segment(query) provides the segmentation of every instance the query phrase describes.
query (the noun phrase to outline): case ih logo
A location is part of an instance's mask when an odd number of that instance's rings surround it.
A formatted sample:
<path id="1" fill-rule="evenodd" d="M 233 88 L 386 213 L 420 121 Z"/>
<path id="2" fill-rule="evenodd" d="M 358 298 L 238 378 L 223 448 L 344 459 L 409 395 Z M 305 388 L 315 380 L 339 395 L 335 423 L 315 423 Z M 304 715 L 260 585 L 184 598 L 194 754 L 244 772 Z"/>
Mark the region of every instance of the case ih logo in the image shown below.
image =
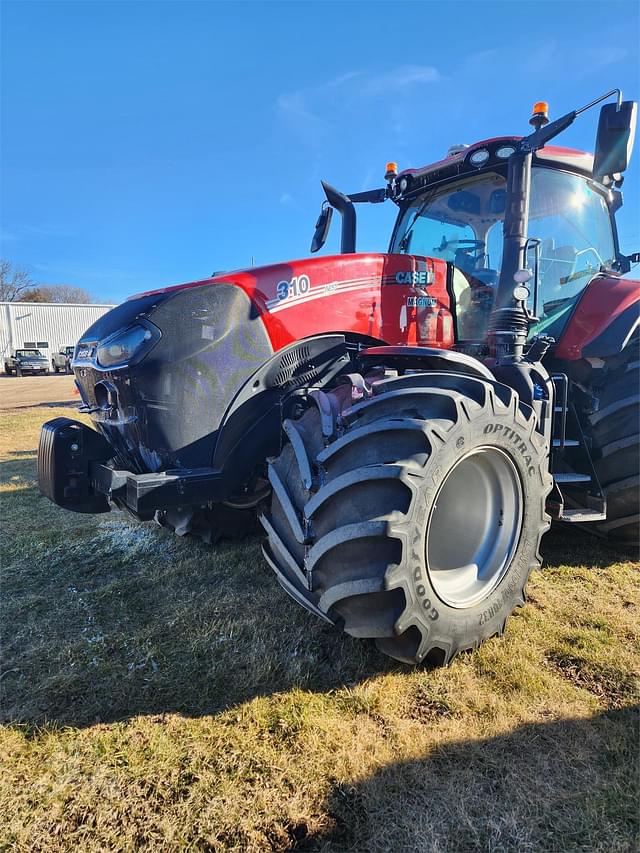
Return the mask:
<path id="1" fill-rule="evenodd" d="M 430 271 L 402 271 L 397 273 L 396 274 L 395 279 L 396 283 L 406 285 L 420 285 L 425 286 L 434 282 L 434 274 Z"/>

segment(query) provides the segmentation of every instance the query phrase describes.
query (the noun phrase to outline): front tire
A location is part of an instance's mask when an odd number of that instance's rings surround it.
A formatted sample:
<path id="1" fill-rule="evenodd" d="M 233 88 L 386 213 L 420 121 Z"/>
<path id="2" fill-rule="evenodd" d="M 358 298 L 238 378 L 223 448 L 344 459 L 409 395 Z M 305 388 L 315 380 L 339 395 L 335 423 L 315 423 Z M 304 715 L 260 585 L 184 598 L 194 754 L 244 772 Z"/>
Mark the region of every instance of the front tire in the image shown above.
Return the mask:
<path id="1" fill-rule="evenodd" d="M 503 633 L 508 615 L 524 600 L 525 585 L 532 569 L 540 565 L 539 543 L 549 524 L 544 502 L 552 484 L 545 442 L 535 430 L 535 416 L 511 388 L 472 377 L 448 373 L 422 373 L 377 382 L 372 396 L 343 413 L 336 433 L 326 440 L 326 413 L 312 406 L 299 420 L 284 422 L 290 440 L 269 467 L 273 493 L 270 511 L 262 520 L 268 535 L 264 554 L 278 573 L 281 583 L 295 598 L 356 637 L 373 638 L 381 651 L 402 662 L 446 664 L 461 650 L 472 649 L 491 636 Z"/>

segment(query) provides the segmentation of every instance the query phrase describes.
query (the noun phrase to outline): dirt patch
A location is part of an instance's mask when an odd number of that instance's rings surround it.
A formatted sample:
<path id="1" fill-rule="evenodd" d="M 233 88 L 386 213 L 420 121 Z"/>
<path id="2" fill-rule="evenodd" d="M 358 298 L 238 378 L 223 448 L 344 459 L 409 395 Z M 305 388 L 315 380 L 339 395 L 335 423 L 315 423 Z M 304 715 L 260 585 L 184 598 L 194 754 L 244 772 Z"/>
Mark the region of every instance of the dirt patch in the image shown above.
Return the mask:
<path id="1" fill-rule="evenodd" d="M 80 399 L 75 387 L 74 376 L 65 374 L 51 374 L 47 376 L 30 376 L 18 377 L 4 375 L 0 376 L 0 410 L 7 410 L 38 406 L 51 406 L 70 405 L 78 403 Z"/>
<path id="2" fill-rule="evenodd" d="M 554 669 L 562 677 L 575 686 L 586 690 L 611 707 L 622 707 L 638 698 L 640 683 L 637 673 L 629 672 L 619 667 L 601 664 L 577 655 L 572 655 L 561 649 L 551 651 L 547 656 L 547 664 Z"/>

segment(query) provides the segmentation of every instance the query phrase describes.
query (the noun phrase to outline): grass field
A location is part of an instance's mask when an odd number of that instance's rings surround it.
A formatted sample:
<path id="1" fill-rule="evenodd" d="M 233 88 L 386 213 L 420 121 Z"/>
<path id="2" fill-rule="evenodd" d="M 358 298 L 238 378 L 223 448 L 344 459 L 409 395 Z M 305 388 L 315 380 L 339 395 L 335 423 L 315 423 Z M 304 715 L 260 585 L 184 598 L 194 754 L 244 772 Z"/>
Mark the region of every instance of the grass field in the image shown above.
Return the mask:
<path id="1" fill-rule="evenodd" d="M 545 567 L 531 578 L 529 603 L 510 620 L 506 635 L 443 670 L 410 669 L 392 663 L 366 644 L 335 633 L 286 598 L 260 555 L 258 540 L 211 549 L 117 515 L 86 517 L 61 511 L 39 496 L 35 484 L 35 449 L 41 420 L 68 412 L 35 408 L 1 414 L 2 532 L 2 728 L 0 732 L 0 849 L 28 851 L 168 850 L 495 851 L 634 850 L 638 842 L 637 816 L 640 575 L 637 563 L 583 533 L 559 528 L 545 538 Z"/>

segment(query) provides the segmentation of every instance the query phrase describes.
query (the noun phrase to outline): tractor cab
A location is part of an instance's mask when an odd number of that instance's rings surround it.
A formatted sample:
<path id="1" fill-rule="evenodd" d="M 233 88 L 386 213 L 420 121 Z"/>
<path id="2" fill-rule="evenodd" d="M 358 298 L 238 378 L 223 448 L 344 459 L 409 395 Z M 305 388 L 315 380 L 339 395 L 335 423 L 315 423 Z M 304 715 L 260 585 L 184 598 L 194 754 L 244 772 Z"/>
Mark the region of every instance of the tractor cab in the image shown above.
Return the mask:
<path id="1" fill-rule="evenodd" d="M 453 292 L 455 299 L 459 341 L 485 341 L 502 265 L 507 179 L 507 160 L 520 140 L 510 138 L 481 142 L 453 154 L 448 161 L 421 170 L 400 173 L 394 182 L 405 189 L 399 202 L 400 211 L 390 244 L 390 252 L 440 258 L 453 264 Z M 530 329 L 530 337 L 543 332 L 558 338 L 571 313 L 571 309 L 591 278 L 600 272 L 620 270 L 625 260 L 619 255 L 614 215 L 620 194 L 591 178 L 593 157 L 582 152 L 550 147 L 538 153 L 531 171 L 527 263 L 537 271 L 535 288 L 530 289 L 527 308 L 537 319 Z M 444 172 L 454 171 L 450 177 L 441 177 Z"/>
<path id="2" fill-rule="evenodd" d="M 376 203 L 391 199 L 400 209 L 390 244 L 389 253 L 446 260 L 451 271 L 450 289 L 456 321 L 456 345 L 479 356 L 521 357 L 524 342 L 543 335 L 558 342 L 577 302 L 590 281 L 600 274 L 621 276 L 640 256 L 625 257 L 619 250 L 614 214 L 622 204 L 621 187 L 633 146 L 637 108 L 633 101 L 623 101 L 619 90 L 613 90 L 588 104 L 549 123 L 547 103 L 535 103 L 530 121 L 534 131 L 527 137 L 499 137 L 468 145 L 453 146 L 445 159 L 420 169 L 398 170 L 394 162 L 386 164 L 386 188 L 346 196 L 324 183 L 326 197 L 310 250 L 317 251 L 325 241 L 334 207 L 342 216 L 342 253 L 355 252 L 356 221 L 354 203 Z M 548 144 L 575 120 L 576 116 L 616 94 L 617 103 L 607 103 L 601 108 L 594 155 Z M 519 340 L 515 351 L 511 345 L 499 353 L 498 338 L 505 342 L 513 332 Z"/>

